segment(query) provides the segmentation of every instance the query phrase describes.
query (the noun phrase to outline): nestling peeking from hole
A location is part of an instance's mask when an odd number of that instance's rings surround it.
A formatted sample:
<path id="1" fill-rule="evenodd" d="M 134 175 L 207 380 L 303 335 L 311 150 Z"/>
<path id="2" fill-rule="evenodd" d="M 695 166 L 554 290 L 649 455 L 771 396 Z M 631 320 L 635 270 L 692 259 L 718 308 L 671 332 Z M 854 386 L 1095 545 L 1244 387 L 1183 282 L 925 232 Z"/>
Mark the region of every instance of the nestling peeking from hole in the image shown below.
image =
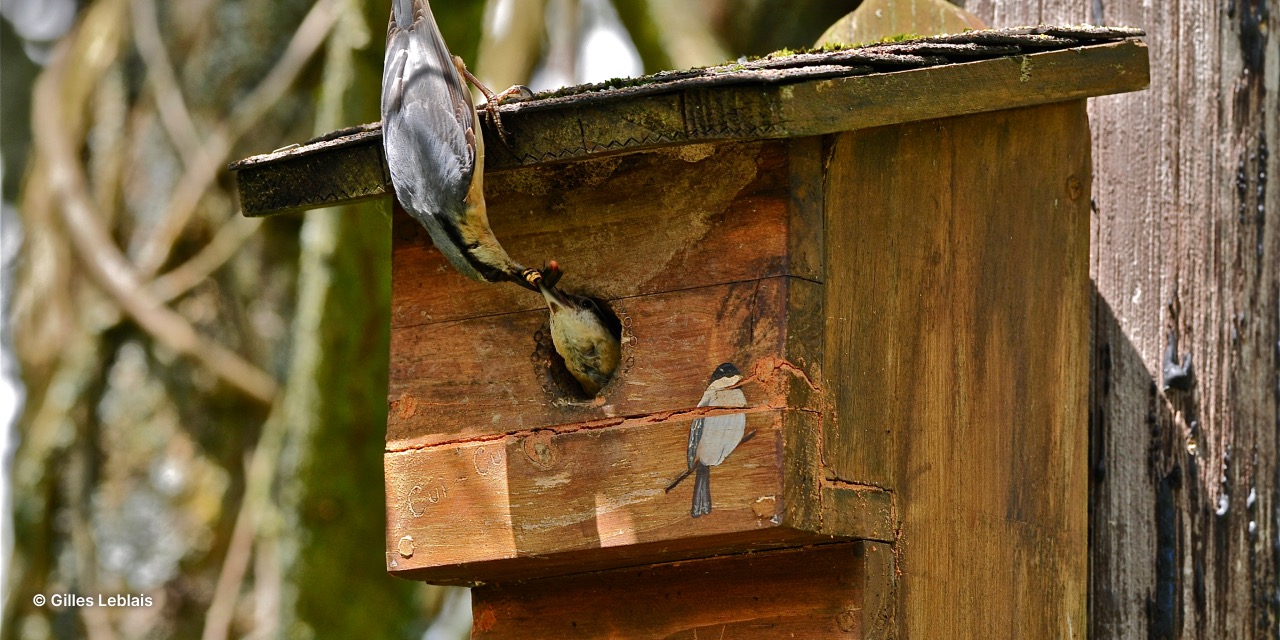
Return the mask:
<path id="1" fill-rule="evenodd" d="M 549 326 L 553 345 L 559 360 L 553 358 L 553 379 L 556 366 L 560 363 L 576 382 L 581 391 L 580 395 L 588 398 L 595 397 L 608 382 L 617 369 L 621 359 L 621 347 L 620 343 L 621 325 L 616 316 L 595 300 L 566 293 L 557 288 L 557 284 L 563 274 L 556 261 L 551 261 L 548 267 L 530 274 L 528 278 L 530 283 L 538 287 L 550 312 Z"/>

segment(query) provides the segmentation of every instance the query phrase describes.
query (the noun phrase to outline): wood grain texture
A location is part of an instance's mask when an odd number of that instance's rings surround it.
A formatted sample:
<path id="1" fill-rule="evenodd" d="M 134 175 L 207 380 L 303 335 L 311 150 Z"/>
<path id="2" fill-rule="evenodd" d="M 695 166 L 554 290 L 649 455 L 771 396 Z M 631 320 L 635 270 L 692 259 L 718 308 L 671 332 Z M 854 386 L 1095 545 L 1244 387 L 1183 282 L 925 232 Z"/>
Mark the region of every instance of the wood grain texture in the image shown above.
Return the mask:
<path id="1" fill-rule="evenodd" d="M 440 583 L 519 579 L 827 541 L 834 537 L 891 540 L 895 526 L 889 493 L 866 487 L 855 490 L 822 482 L 816 459 L 790 455 L 818 440 L 818 418 L 805 412 L 748 409 L 747 431 L 756 433 L 711 472 L 712 513 L 695 519 L 690 516 L 692 479 L 667 493 L 663 490 L 684 468 L 690 419 L 638 420 L 616 427 L 507 435 L 498 439 L 389 453 L 385 455 L 388 517 L 388 568 L 393 574 Z M 800 518 L 798 506 L 831 515 L 824 519 Z"/>
<path id="2" fill-rule="evenodd" d="M 825 136 L 813 136 L 806 138 L 795 138 L 788 142 L 789 205 L 787 238 L 788 274 L 820 283 L 824 276 L 825 255 L 824 226 L 825 196 Z"/>
<path id="3" fill-rule="evenodd" d="M 683 97 L 702 118 L 779 116 L 797 140 L 691 146 L 494 173 L 492 216 L 513 255 L 536 265 L 528 250 L 553 250 L 577 283 L 624 322 L 624 366 L 596 401 L 574 400 L 556 377 L 541 304 L 515 288 L 478 287 L 451 273 L 405 219 L 396 222 L 397 283 L 387 444 L 388 568 L 399 576 L 445 583 L 506 582 L 841 539 L 893 541 L 875 548 L 875 572 L 835 571 L 882 602 L 840 631 L 872 637 L 1082 637 L 1087 626 L 1087 406 L 1089 130 L 1083 100 L 1091 90 L 1146 86 L 1142 44 L 1126 43 L 957 66 L 931 77 L 929 98 L 910 96 L 892 73 L 788 85 L 782 112 L 770 111 L 771 88 L 747 96 L 698 88 Z M 683 467 L 687 429 L 709 372 L 720 362 L 735 362 L 747 373 L 748 424 L 757 434 L 712 472 L 713 514 L 696 520 L 688 516 L 689 484 L 668 495 L 661 490 Z M 769 632 L 823 638 L 823 616 L 750 617 L 717 630 L 762 638 Z M 534 604 L 530 594 L 523 610 L 477 607 L 478 631 L 509 634 Z M 686 611 L 665 637 L 716 629 L 723 615 L 715 608 L 708 622 Z M 978 113 L 969 117 L 898 124 L 904 111 L 918 116 Z M 644 121 L 629 111 L 626 126 L 668 126 L 661 112 Z M 1040 105 L 1048 95 L 1068 102 L 992 112 L 992 106 Z M 871 78 L 853 98 L 840 83 Z M 618 574 L 617 584 L 645 585 L 639 574 Z M 542 595 L 536 606 L 555 608 L 559 595 Z M 844 126 L 866 128 L 823 138 Z M 619 632 L 592 628 L 587 637 Z"/>
<path id="4" fill-rule="evenodd" d="M 1280 192 L 1273 183 L 1280 167 L 1280 79 L 1280 13 L 1273 2 L 1194 2 L 1160 5 L 1131 0 L 1017 2 L 1006 0 L 968 0 L 965 6 L 994 25 L 1083 22 L 1144 27 L 1151 54 L 1151 88 L 1145 92 L 1091 100 L 1095 173 L 1090 272 L 1095 286 L 1091 413 L 1091 636 L 1097 638 L 1275 639 L 1280 630 L 1280 491 L 1277 487 L 1280 452 Z M 1190 391 L 1164 390 L 1161 371 L 1171 328 L 1179 331 L 1179 354 L 1192 353 L 1195 384 Z"/>
<path id="5" fill-rule="evenodd" d="M 397 575 L 443 583 L 524 578 L 846 538 L 891 540 L 897 525 L 892 495 L 880 488 L 833 483 L 822 478 L 817 440 L 826 393 L 814 383 L 822 361 L 822 285 L 790 274 L 822 278 L 823 140 L 809 140 L 696 146 L 498 174 L 490 183 L 490 219 L 513 255 L 530 246 L 553 252 L 569 274 L 561 286 L 596 298 L 623 322 L 624 365 L 595 401 L 576 400 L 555 373 L 544 305 L 515 287 L 482 286 L 456 275 L 403 214 L 395 220 L 390 413 L 385 461 L 388 492 L 388 566 Z M 688 515 L 691 481 L 668 496 L 659 491 L 683 469 L 689 421 L 708 410 L 694 409 L 712 371 L 722 362 L 734 362 L 751 377 L 744 385 L 752 421 L 769 425 L 730 458 L 744 457 L 751 476 L 713 474 L 714 513 L 696 521 Z M 529 443 L 542 452 L 536 477 L 524 478 L 506 454 Z M 404 556 L 401 545 L 421 546 Z"/>
<path id="6" fill-rule="evenodd" d="M 757 280 L 605 301 L 628 327 L 622 365 L 595 401 L 574 399 L 554 366 L 545 309 L 392 330 L 387 445 L 389 451 L 489 437 L 498 434 L 585 423 L 619 423 L 626 419 L 694 408 L 719 363 L 734 362 L 745 372 L 762 363 L 788 359 L 789 349 L 798 348 L 797 340 L 788 341 L 787 322 L 797 313 L 790 310 L 792 277 Z M 743 387 L 752 406 L 807 408 L 807 386 L 795 384 L 796 374 L 780 368 Z M 812 303 L 815 296 L 793 297 L 796 303 Z"/>
<path id="7" fill-rule="evenodd" d="M 473 590 L 474 639 L 479 640 L 517 638 L 533 640 L 572 638 L 694 639 L 733 640 L 786 638 L 858 640 L 884 637 L 885 595 L 882 585 L 893 571 L 884 561 L 889 546 L 878 543 L 848 543 L 725 557 L 510 584 L 486 586 Z"/>
<path id="8" fill-rule="evenodd" d="M 788 229 L 788 143 L 778 142 L 697 146 L 486 175 L 486 197 L 492 229 L 513 258 L 530 266 L 541 266 L 546 260 L 556 259 L 566 273 L 564 287 L 605 300 L 788 274 L 787 256 L 795 234 Z M 406 215 L 396 215 L 393 230 L 393 327 L 399 328 L 523 310 L 546 309 L 541 297 L 518 287 L 474 282 L 457 273 L 432 245 L 423 227 Z"/>
<path id="9" fill-rule="evenodd" d="M 1086 390 L 1089 300 L 1087 274 L 1089 152 L 1084 103 L 1077 102 L 852 132 L 836 139 L 827 185 L 826 376 L 839 375 L 835 391 L 836 419 L 824 422 L 823 459 L 836 479 L 892 488 L 901 511 L 899 638 L 1008 637 L 1083 637 L 1086 626 Z"/>

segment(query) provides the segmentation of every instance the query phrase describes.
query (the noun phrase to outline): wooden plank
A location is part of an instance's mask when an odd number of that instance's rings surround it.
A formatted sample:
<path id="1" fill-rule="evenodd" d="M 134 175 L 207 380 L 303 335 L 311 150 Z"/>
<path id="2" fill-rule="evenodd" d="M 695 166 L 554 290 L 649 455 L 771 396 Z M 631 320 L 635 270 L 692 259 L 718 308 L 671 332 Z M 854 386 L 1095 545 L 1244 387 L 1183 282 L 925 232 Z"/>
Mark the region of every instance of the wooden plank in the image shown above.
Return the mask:
<path id="1" fill-rule="evenodd" d="M 518 583 L 487 585 L 473 590 L 473 637 L 477 640 L 519 638 L 529 640 L 573 638 L 607 638 L 694 640 L 699 638 L 732 640 L 791 638 L 848 640 L 884 637 L 880 614 L 893 569 L 882 562 L 888 545 L 873 543 L 847 543 L 716 558 Z"/>
<path id="2" fill-rule="evenodd" d="M 1096 393 L 1091 397 L 1091 638 L 1275 639 L 1280 632 L 1280 498 L 1280 223 L 1280 194 L 1275 177 L 1280 171 L 1280 102 L 1275 79 L 1280 52 L 1280 14 L 1275 4 L 1191 2 L 1165 6 L 1134 0 L 1100 2 L 983 0 L 973 9 L 1003 24 L 1093 22 L 1141 24 L 1150 32 L 1152 86 L 1144 93 L 1090 102 L 1095 169 L 1091 272 L 1096 289 L 1093 372 Z M 1171 328 L 1178 329 L 1180 354 L 1194 355 L 1192 390 L 1163 389 L 1162 371 Z"/>
<path id="3" fill-rule="evenodd" d="M 791 286 L 798 279 L 778 277 L 607 301 L 625 325 L 623 364 L 596 401 L 576 399 L 554 368 L 545 309 L 398 329 L 392 332 L 387 443 L 389 451 L 483 438 L 497 434 L 584 423 L 618 423 L 627 418 L 688 409 L 696 406 L 711 373 L 722 362 L 733 362 L 745 373 L 763 366 L 762 374 L 743 388 L 752 407 L 807 408 L 812 393 L 802 366 L 788 361 L 788 349 L 800 350 L 803 337 L 787 335 Z"/>
<path id="4" fill-rule="evenodd" d="M 824 253 L 824 213 L 825 193 L 823 188 L 825 172 L 825 138 L 820 135 L 789 140 L 789 211 L 787 237 L 788 274 L 818 282 L 822 281 L 825 262 Z"/>
<path id="5" fill-rule="evenodd" d="M 1064 104 L 865 130 L 837 138 L 827 183 L 826 376 L 841 380 L 833 388 L 837 420 L 824 420 L 822 458 L 835 479 L 892 488 L 902 523 L 898 625 L 912 638 L 969 638 L 975 628 L 992 637 L 1073 637 L 1086 628 L 1086 386 L 1087 376 L 1089 145 L 1083 100 Z"/>
<path id="6" fill-rule="evenodd" d="M 634 420 L 617 427 L 529 432 L 480 441 L 386 453 L 388 569 L 394 574 L 442 583 L 515 579 L 697 557 L 830 540 L 832 536 L 891 539 L 894 526 L 886 492 L 849 492 L 842 487 L 824 486 L 816 474 L 816 460 L 790 457 L 798 441 L 817 441 L 817 421 L 803 412 L 748 409 L 747 431 L 756 434 L 738 446 L 724 463 L 712 468 L 712 513 L 698 518 L 690 517 L 692 478 L 667 494 L 664 489 L 684 468 L 690 417 L 666 420 Z M 797 494 L 786 485 L 798 483 L 822 488 L 813 498 L 815 510 L 822 511 L 824 498 L 847 515 L 828 524 L 794 521 L 789 498 Z M 725 409 L 700 411 L 711 416 Z"/>
<path id="7" fill-rule="evenodd" d="M 504 146 L 486 130 L 486 172 L 698 142 L 812 136 L 882 125 L 1062 101 L 1141 89 L 1148 85 L 1147 47 L 1138 41 L 1126 40 L 1018 56 L 858 76 L 802 81 L 789 84 L 746 84 L 682 90 L 674 86 L 668 94 L 628 97 L 625 91 L 585 106 L 571 103 L 542 109 L 535 103 L 504 106 L 504 123 L 514 133 L 511 147 Z M 242 197 L 246 215 L 269 215 L 280 211 L 334 204 L 355 187 L 345 184 L 340 191 L 307 182 L 305 190 L 293 182 L 294 169 L 279 173 L 274 167 L 297 155 L 315 154 L 322 159 L 325 152 L 304 148 L 246 159 L 232 167 L 239 173 L 253 172 L 252 184 L 267 185 L 274 191 L 260 205 L 255 197 Z M 362 194 L 387 193 L 381 169 L 349 167 L 360 175 L 377 176 L 355 190 Z M 380 146 L 380 138 L 369 136 L 360 145 Z M 380 162 L 380 152 L 368 154 L 369 162 Z"/>
<path id="8" fill-rule="evenodd" d="M 788 254 L 801 244 L 795 236 L 805 231 L 788 227 L 788 141 L 697 146 L 532 168 L 518 172 L 503 172 L 485 177 L 490 224 L 508 252 L 517 260 L 534 267 L 555 258 L 566 272 L 562 285 L 570 290 L 609 300 L 673 290 L 742 281 L 800 271 L 810 277 L 813 267 L 788 264 Z M 479 316 L 546 308 L 541 296 L 514 286 L 494 286 L 472 281 L 458 274 L 432 245 L 423 227 L 401 212 L 393 220 L 392 327 L 399 328 Z"/>

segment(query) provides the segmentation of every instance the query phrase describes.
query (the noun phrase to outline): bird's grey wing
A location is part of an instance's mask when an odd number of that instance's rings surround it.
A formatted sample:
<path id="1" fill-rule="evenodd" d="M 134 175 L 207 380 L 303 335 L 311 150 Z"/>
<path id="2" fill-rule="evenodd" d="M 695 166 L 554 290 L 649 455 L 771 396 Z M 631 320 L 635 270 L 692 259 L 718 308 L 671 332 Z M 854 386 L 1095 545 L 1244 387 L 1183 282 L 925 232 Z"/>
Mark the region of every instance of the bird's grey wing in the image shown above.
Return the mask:
<path id="1" fill-rule="evenodd" d="M 396 194 L 408 212 L 433 231 L 441 226 L 426 219 L 431 216 L 461 216 L 461 204 L 467 195 L 476 163 L 475 112 L 468 92 L 446 46 L 426 0 L 395 0 L 388 31 L 382 95 L 383 141 Z"/>
<path id="2" fill-rule="evenodd" d="M 693 469 L 698 459 L 697 453 L 705 422 L 705 418 L 696 418 L 691 425 L 687 455 L 688 469 Z M 714 395 L 712 391 L 708 388 L 704 393 L 696 407 L 706 407 L 712 402 Z"/>
<path id="3" fill-rule="evenodd" d="M 687 468 L 691 470 L 695 468 L 698 460 L 697 453 L 704 426 L 704 418 L 696 418 L 691 425 L 687 453 Z"/>
<path id="4" fill-rule="evenodd" d="M 744 435 L 746 420 L 746 414 L 738 414 L 722 415 L 707 417 L 701 430 L 701 436 L 697 448 L 696 456 L 701 463 L 710 466 L 718 465 L 728 457 L 741 441 Z"/>

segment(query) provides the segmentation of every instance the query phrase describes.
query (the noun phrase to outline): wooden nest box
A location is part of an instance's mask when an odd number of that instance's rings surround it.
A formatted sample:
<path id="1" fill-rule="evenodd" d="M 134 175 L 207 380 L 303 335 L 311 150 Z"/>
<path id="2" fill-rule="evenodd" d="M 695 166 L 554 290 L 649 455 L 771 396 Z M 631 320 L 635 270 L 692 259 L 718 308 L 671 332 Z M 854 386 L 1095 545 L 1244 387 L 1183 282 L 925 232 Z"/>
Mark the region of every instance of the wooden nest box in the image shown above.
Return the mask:
<path id="1" fill-rule="evenodd" d="M 597 398 L 586 397 L 556 360 L 542 298 L 518 287 L 471 282 L 449 267 L 420 226 L 397 208 L 394 219 L 391 361 L 385 466 L 388 570 L 398 577 L 475 586 L 476 637 L 941 637 L 966 636 L 1066 637 L 1086 629 L 1090 138 L 1084 98 L 1140 89 L 1148 82 L 1146 48 L 1127 31 L 1082 28 L 983 32 L 654 76 L 626 87 L 590 87 L 503 108 L 510 147 L 488 134 L 485 185 L 492 228 L 513 258 L 528 265 L 559 260 L 567 291 L 592 298 L 614 321 L 624 347 L 621 367 Z M 245 210 L 258 214 L 388 193 L 376 127 L 237 164 Z M 691 517 L 692 481 L 664 490 L 684 469 L 693 420 L 744 413 L 748 437 L 711 471 L 712 513 Z M 745 375 L 746 408 L 697 407 L 712 371 L 731 362 Z"/>

